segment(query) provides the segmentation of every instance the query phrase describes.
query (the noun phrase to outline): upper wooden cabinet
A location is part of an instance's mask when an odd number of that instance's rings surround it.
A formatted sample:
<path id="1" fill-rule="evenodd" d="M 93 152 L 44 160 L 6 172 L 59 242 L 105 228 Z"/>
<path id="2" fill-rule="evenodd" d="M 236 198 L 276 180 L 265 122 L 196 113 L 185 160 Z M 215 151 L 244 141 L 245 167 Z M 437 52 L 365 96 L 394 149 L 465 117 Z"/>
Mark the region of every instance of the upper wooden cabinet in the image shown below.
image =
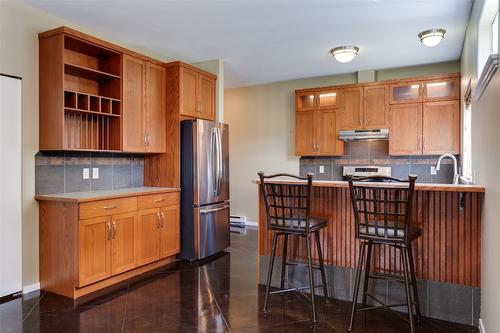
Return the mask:
<path id="1" fill-rule="evenodd" d="M 436 79 L 424 82 L 423 85 L 423 101 L 437 101 L 455 99 L 459 99 L 459 78 L 450 78 L 448 79 Z"/>
<path id="2" fill-rule="evenodd" d="M 209 120 L 215 120 L 215 85 L 216 77 L 211 74 L 196 68 L 196 67 L 178 61 L 167 64 L 167 75 L 168 79 L 167 94 L 169 106 L 176 109 L 179 114 L 185 116 L 192 118 L 197 118 Z"/>
<path id="3" fill-rule="evenodd" d="M 343 155 L 343 142 L 338 140 L 338 119 L 339 115 L 338 111 L 334 109 L 324 110 L 302 111 L 296 113 L 296 156 L 328 156 Z"/>
<path id="4" fill-rule="evenodd" d="M 417 81 L 415 82 L 407 82 L 392 84 L 390 86 L 390 104 L 409 103 L 414 103 L 422 101 L 422 81 Z"/>
<path id="5" fill-rule="evenodd" d="M 317 110 L 324 109 L 333 109 L 339 107 L 340 103 L 339 102 L 340 98 L 338 89 L 323 89 L 323 90 L 300 92 L 296 92 L 296 110 L 299 111 Z"/>
<path id="6" fill-rule="evenodd" d="M 159 153 L 165 151 L 166 112 L 166 76 L 164 67 L 130 56 L 123 55 L 123 151 L 128 152 L 144 152 Z"/>
<path id="7" fill-rule="evenodd" d="M 363 128 L 363 87 L 354 87 L 352 88 L 347 88 L 343 90 L 343 103 L 341 121 L 340 127 L 344 130 L 355 130 Z"/>
<path id="8" fill-rule="evenodd" d="M 387 128 L 389 125 L 389 87 L 386 85 L 375 85 L 364 87 L 363 94 L 364 94 L 363 113 L 363 128 L 370 129 Z"/>
<path id="9" fill-rule="evenodd" d="M 422 105 L 419 103 L 406 103 L 408 104 L 394 105 L 390 106 L 390 129 L 389 152 L 390 155 L 422 155 Z"/>
<path id="10" fill-rule="evenodd" d="M 460 104 L 459 100 L 453 100 L 451 101 L 441 101 L 424 103 L 423 108 L 423 149 L 422 153 L 425 155 L 439 155 L 445 153 L 460 154 Z"/>

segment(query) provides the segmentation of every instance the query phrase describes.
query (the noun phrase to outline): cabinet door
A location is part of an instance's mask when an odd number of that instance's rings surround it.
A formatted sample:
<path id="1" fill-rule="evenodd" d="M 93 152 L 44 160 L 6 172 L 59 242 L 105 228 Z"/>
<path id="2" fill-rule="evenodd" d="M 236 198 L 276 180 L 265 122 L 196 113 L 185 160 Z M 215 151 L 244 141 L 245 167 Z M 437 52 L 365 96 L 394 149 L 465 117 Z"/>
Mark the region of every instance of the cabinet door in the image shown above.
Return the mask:
<path id="1" fill-rule="evenodd" d="M 165 134 L 166 132 L 166 76 L 164 67 L 147 62 L 146 65 L 146 111 L 145 115 L 146 123 L 146 152 L 156 152 L 158 153 L 165 152 L 166 138 Z"/>
<path id="2" fill-rule="evenodd" d="M 334 110 L 319 110 L 314 112 L 314 133 L 316 144 L 316 155 L 325 156 L 343 155 L 343 142 L 338 140 L 337 123 L 337 112 Z"/>
<path id="3" fill-rule="evenodd" d="M 364 88 L 364 108 L 363 116 L 364 128 L 368 129 L 379 128 L 388 128 L 389 124 L 389 87 L 384 85 L 379 86 L 368 86 Z"/>
<path id="4" fill-rule="evenodd" d="M 415 103 L 411 104 L 392 105 L 390 108 L 390 129 L 389 152 L 390 155 L 422 155 L 422 107 L 421 103 Z"/>
<path id="5" fill-rule="evenodd" d="M 194 71 L 184 68 L 180 68 L 180 114 L 188 116 L 195 117 L 197 112 L 197 99 L 196 95 L 197 81 L 197 75 Z"/>
<path id="6" fill-rule="evenodd" d="M 407 103 L 413 103 L 422 101 L 422 82 L 410 82 L 406 83 L 394 84 L 390 86 L 390 104 Z"/>
<path id="7" fill-rule="evenodd" d="M 341 129 L 348 130 L 363 129 L 363 121 L 362 117 L 363 109 L 363 88 L 347 88 L 343 90 L 343 97 L 342 120 Z"/>
<path id="8" fill-rule="evenodd" d="M 295 145 L 295 152 L 297 156 L 312 156 L 316 154 L 316 145 L 314 137 L 314 113 L 317 111 L 300 111 L 296 113 L 296 122 Z"/>
<path id="9" fill-rule="evenodd" d="M 136 223 L 137 217 L 136 212 L 129 212 L 131 213 L 126 213 L 114 215 L 111 218 L 112 223 L 111 228 L 112 232 L 111 249 L 111 268 L 112 276 L 128 270 L 133 269 L 136 265 L 136 259 L 135 255 L 136 249 Z"/>
<path id="10" fill-rule="evenodd" d="M 213 78 L 198 74 L 198 88 L 197 92 L 198 94 L 198 98 L 197 117 L 210 120 L 215 120 L 215 81 Z"/>
<path id="11" fill-rule="evenodd" d="M 317 95 L 317 105 L 319 109 L 330 109 L 338 107 L 338 91 L 336 90 L 326 90 L 319 92 Z"/>
<path id="12" fill-rule="evenodd" d="M 180 252 L 180 245 L 179 208 L 178 206 L 170 206 L 161 208 L 161 224 L 159 242 L 159 255 L 160 259 L 176 254 Z"/>
<path id="13" fill-rule="evenodd" d="M 137 246 L 137 264 L 142 265 L 150 263 L 159 259 L 159 236 L 158 236 L 160 224 L 160 210 L 155 208 L 155 209 L 142 210 L 138 212 L 137 231 Z"/>
<path id="14" fill-rule="evenodd" d="M 447 79 L 427 81 L 423 83 L 424 89 L 424 95 L 423 97 L 424 101 L 435 101 L 455 99 L 459 99 L 459 82 L 458 78 L 450 78 L 452 79 Z"/>
<path id="15" fill-rule="evenodd" d="M 145 102 L 144 100 L 145 92 L 145 69 L 146 65 L 144 61 L 127 55 L 123 55 L 123 79 L 122 117 L 123 129 L 122 133 L 123 151 L 128 152 L 145 152 L 145 134 L 144 130 L 145 124 L 143 111 Z"/>
<path id="16" fill-rule="evenodd" d="M 315 93 L 311 92 L 305 92 L 303 93 L 296 93 L 296 111 L 302 111 L 315 110 L 317 107 L 317 96 Z"/>
<path id="17" fill-rule="evenodd" d="M 434 155 L 439 155 L 444 153 L 459 154 L 460 140 L 460 104 L 458 100 L 452 101 L 430 102 L 424 103 L 423 112 L 423 154 Z"/>
<path id="18" fill-rule="evenodd" d="M 80 220 L 79 225 L 79 287 L 84 286 L 102 280 L 111 276 L 110 244 L 111 232 L 110 217 L 98 217 L 90 219 Z"/>

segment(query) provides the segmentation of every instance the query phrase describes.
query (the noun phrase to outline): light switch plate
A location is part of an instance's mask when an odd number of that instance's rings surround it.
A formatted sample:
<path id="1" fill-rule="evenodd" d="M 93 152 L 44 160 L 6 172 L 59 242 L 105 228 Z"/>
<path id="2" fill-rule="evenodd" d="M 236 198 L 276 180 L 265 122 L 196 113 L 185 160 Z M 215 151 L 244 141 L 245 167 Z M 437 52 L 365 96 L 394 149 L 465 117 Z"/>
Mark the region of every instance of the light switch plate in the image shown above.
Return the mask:
<path id="1" fill-rule="evenodd" d="M 319 167 L 319 173 L 323 174 L 324 172 L 324 167 L 325 166 L 321 165 Z"/>
<path id="2" fill-rule="evenodd" d="M 92 168 L 92 179 L 99 179 L 99 168 Z"/>
<path id="3" fill-rule="evenodd" d="M 82 180 L 83 179 L 89 179 L 90 177 L 90 169 L 88 168 L 83 168 Z"/>

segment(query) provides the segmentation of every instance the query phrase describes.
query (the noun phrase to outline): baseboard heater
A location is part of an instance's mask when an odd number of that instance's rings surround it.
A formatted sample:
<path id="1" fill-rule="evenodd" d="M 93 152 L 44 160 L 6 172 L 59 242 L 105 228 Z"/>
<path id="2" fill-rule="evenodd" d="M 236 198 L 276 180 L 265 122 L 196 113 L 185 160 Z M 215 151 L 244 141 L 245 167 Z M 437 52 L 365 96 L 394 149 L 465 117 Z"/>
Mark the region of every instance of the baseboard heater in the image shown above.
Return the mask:
<path id="1" fill-rule="evenodd" d="M 230 227 L 233 228 L 245 228 L 246 224 L 246 216 L 236 216 L 231 215 L 230 218 Z"/>

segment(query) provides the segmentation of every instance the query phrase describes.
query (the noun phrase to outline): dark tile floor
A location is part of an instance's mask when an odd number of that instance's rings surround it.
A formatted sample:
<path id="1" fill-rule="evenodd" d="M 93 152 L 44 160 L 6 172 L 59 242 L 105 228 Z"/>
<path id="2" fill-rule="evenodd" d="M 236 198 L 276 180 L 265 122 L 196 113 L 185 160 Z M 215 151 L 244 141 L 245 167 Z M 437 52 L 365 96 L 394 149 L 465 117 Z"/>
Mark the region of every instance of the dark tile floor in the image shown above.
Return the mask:
<path id="1" fill-rule="evenodd" d="M 20 298 L 0 305 L 0 332 L 152 332 L 347 332 L 349 303 L 336 301 L 329 305 L 319 304 L 320 323 L 316 326 L 311 325 L 309 304 L 300 296 L 291 294 L 284 296 L 274 296 L 270 298 L 270 311 L 267 315 L 260 311 L 263 303 L 264 288 L 257 286 L 257 232 L 248 229 L 245 235 L 232 234 L 232 245 L 228 252 L 200 265 L 185 263 L 175 263 L 140 277 L 129 280 L 93 299 L 80 301 L 76 304 L 71 300 L 51 293 L 39 292 L 30 293 Z M 380 332 L 387 333 L 408 332 L 407 324 L 386 311 L 367 314 L 365 322 L 361 316 L 354 331 L 367 333 Z M 420 333 L 477 332 L 474 328 L 426 319 Z"/>

